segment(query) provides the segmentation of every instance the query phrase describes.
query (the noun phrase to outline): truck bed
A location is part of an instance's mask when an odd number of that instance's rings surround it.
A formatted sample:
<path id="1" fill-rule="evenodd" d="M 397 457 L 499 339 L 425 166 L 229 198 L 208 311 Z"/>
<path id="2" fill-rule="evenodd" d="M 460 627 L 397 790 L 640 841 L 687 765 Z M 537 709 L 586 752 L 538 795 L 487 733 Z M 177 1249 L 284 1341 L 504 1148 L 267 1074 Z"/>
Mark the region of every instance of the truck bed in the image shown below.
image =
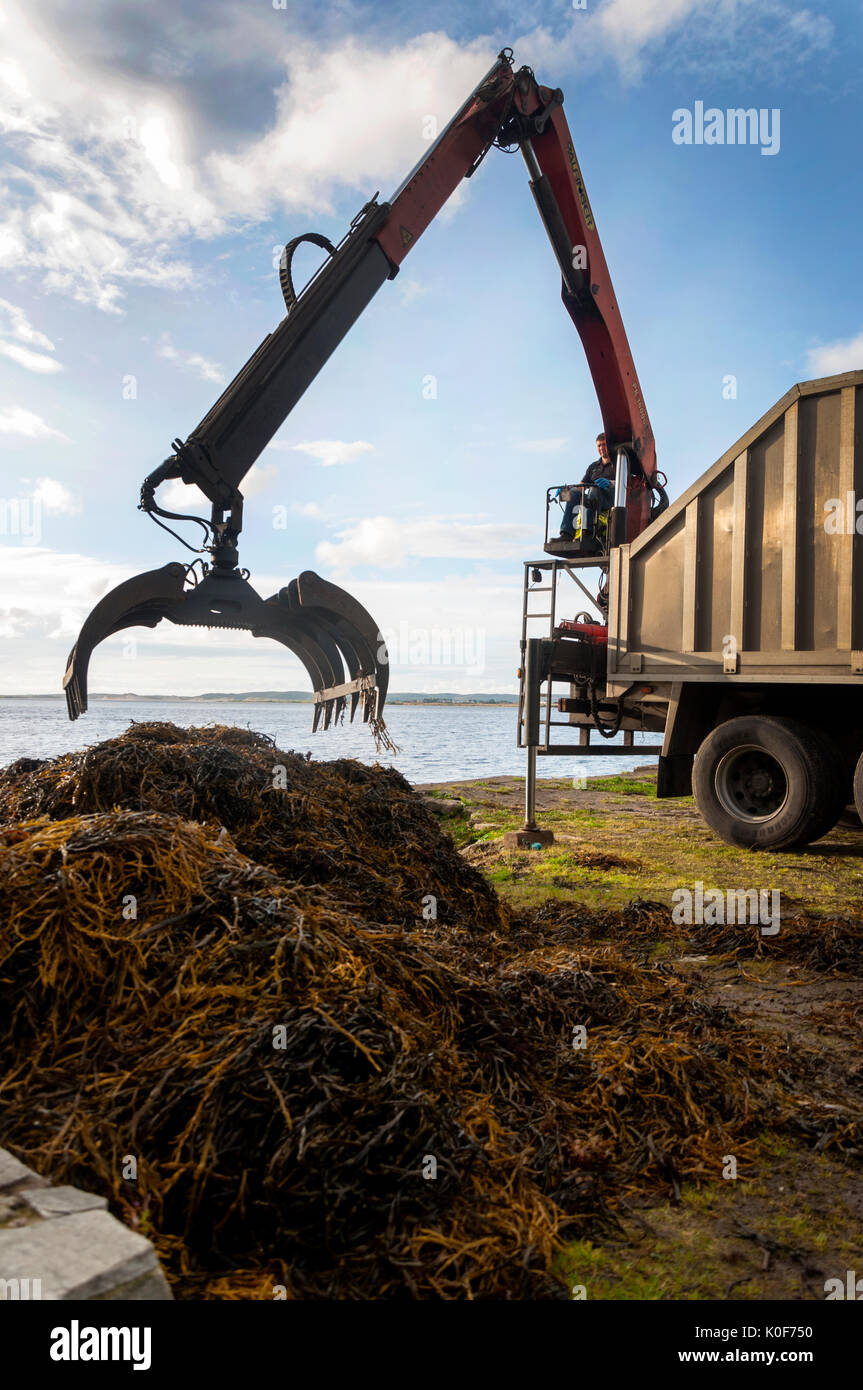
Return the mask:
<path id="1" fill-rule="evenodd" d="M 608 665 L 609 694 L 617 693 L 634 682 L 772 682 L 863 683 L 863 535 L 856 533 L 854 502 L 863 496 L 863 370 L 797 384 L 633 543 L 615 548 L 611 556 Z"/>

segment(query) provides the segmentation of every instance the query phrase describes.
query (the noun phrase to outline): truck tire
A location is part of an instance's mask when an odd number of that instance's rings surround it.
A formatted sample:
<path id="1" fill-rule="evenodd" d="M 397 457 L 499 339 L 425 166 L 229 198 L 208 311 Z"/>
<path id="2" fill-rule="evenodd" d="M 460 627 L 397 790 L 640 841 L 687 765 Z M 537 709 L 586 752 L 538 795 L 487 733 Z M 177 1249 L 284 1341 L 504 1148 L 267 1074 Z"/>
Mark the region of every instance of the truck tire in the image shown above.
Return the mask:
<path id="1" fill-rule="evenodd" d="M 746 716 L 729 719 L 711 732 L 697 751 L 693 772 L 693 795 L 701 815 L 713 831 L 731 845 L 769 850 L 791 849 L 822 838 L 837 822 L 847 802 L 848 774 L 839 750 L 830 738 L 821 731 L 795 720 L 763 716 Z"/>
<path id="2" fill-rule="evenodd" d="M 861 821 L 863 821 L 863 754 L 861 754 L 856 766 L 853 783 L 854 806 Z"/>

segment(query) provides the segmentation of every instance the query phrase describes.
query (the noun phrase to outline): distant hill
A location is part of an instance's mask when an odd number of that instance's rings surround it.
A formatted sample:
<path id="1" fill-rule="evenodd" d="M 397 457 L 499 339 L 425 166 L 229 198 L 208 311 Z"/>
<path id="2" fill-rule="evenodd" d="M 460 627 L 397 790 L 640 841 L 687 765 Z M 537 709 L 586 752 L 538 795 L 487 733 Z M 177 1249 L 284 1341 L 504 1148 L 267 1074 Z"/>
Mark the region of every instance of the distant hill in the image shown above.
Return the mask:
<path id="1" fill-rule="evenodd" d="M 206 692 L 193 696 L 163 694 L 145 695 L 129 692 L 118 694 L 93 693 L 89 697 L 90 702 L 106 701 L 179 702 L 220 702 L 225 703 L 262 702 L 312 703 L 312 695 L 307 691 L 249 691 L 232 693 L 224 692 Z M 479 705 L 498 704 L 510 706 L 517 702 L 516 694 L 498 693 L 453 693 L 397 692 L 389 693 L 387 704 Z M 31 694 L 14 696 L 2 695 L 0 699 L 64 699 L 63 695 L 53 693 L 38 695 Z"/>

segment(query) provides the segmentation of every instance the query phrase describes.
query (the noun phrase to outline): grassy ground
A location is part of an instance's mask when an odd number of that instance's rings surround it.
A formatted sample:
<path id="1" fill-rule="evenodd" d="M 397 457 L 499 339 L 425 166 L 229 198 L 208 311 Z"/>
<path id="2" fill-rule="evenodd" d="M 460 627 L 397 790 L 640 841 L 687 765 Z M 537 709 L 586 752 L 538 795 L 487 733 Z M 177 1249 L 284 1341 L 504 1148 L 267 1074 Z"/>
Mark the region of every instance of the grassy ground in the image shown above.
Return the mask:
<path id="1" fill-rule="evenodd" d="M 461 804 L 462 812 L 444 819 L 456 843 L 515 909 L 552 899 L 597 909 L 620 908 L 636 898 L 669 905 L 680 887 L 778 890 L 783 921 L 798 914 L 863 917 L 863 826 L 849 822 L 806 850 L 772 855 L 735 849 L 718 840 L 701 821 L 690 799 L 656 800 L 654 772 L 593 779 L 579 789 L 569 779 L 542 779 L 538 785 L 538 824 L 555 832 L 555 844 L 544 850 L 506 851 L 500 836 L 522 824 L 523 782 L 505 777 L 425 787 L 425 794 Z M 765 1133 L 753 1161 L 737 1177 L 669 1191 L 666 1200 L 622 1208 L 618 1236 L 602 1243 L 585 1241 L 569 1246 L 563 1259 L 567 1279 L 593 1299 L 823 1299 L 825 1280 L 863 1269 L 863 1151 L 832 1157 L 820 1152 L 820 1142 L 786 1141 Z M 860 1120 L 863 1077 L 860 1025 L 863 1020 L 863 980 L 853 973 L 800 963 L 781 948 L 744 958 L 689 941 L 686 927 L 674 927 L 669 913 L 668 929 L 630 943 L 639 960 L 658 959 L 688 977 L 707 1003 L 721 1003 L 755 1029 L 767 1030 L 814 1057 L 831 1085 L 838 1085 L 850 1120 Z"/>
<path id="2" fill-rule="evenodd" d="M 623 1212 L 620 1240 L 602 1245 L 587 1241 L 568 1246 L 563 1263 L 570 1286 L 583 1286 L 588 1298 L 606 1300 L 778 1300 L 824 1299 L 824 1281 L 860 1267 L 863 1183 L 849 1179 L 847 1170 L 821 1156 L 798 1150 L 777 1151 L 775 1140 L 765 1139 L 761 1146 L 762 1175 L 752 1180 L 683 1188 L 680 1200 L 669 1200 L 641 1211 Z"/>
<path id="3" fill-rule="evenodd" d="M 538 784 L 538 824 L 555 832 L 556 843 L 546 851 L 504 852 L 499 842 L 503 831 L 520 827 L 523 820 L 523 784 L 521 779 L 505 777 L 433 785 L 425 791 L 462 800 L 467 815 L 450 822 L 455 840 L 462 847 L 475 846 L 469 857 L 479 865 L 512 903 L 529 903 L 556 896 L 569 901 L 574 895 L 591 906 L 620 907 L 635 896 L 670 903 L 673 890 L 701 881 L 705 889 L 753 887 L 780 891 L 783 904 L 795 904 L 815 912 L 844 911 L 855 905 L 863 915 L 863 829 L 842 826 L 818 843 L 800 851 L 777 854 L 737 849 L 723 843 L 704 825 L 690 798 L 656 800 L 655 772 L 649 771 L 592 780 L 580 791 L 567 779 L 541 779 Z"/>

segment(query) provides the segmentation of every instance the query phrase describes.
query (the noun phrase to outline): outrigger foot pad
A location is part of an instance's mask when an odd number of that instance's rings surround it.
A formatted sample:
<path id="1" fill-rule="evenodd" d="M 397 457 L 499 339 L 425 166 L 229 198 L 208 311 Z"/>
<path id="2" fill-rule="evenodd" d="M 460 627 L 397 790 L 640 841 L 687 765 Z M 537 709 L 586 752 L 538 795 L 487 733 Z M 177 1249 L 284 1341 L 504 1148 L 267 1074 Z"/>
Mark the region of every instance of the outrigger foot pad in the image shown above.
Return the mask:
<path id="1" fill-rule="evenodd" d="M 255 637 L 268 637 L 282 643 L 299 658 L 309 675 L 314 689 L 313 731 L 341 721 L 347 709 L 352 722 L 359 707 L 378 744 L 393 749 L 383 719 L 389 672 L 386 647 L 376 623 L 366 609 L 350 594 L 308 570 L 267 600 L 261 598 L 238 567 L 216 563 L 205 567 L 202 579 L 193 567 L 175 563 L 142 574 L 115 587 L 91 611 L 70 654 L 63 680 L 69 716 L 73 721 L 87 710 L 87 670 L 94 647 L 114 633 L 133 626 L 155 627 L 163 618 L 178 625 L 250 630 Z"/>

